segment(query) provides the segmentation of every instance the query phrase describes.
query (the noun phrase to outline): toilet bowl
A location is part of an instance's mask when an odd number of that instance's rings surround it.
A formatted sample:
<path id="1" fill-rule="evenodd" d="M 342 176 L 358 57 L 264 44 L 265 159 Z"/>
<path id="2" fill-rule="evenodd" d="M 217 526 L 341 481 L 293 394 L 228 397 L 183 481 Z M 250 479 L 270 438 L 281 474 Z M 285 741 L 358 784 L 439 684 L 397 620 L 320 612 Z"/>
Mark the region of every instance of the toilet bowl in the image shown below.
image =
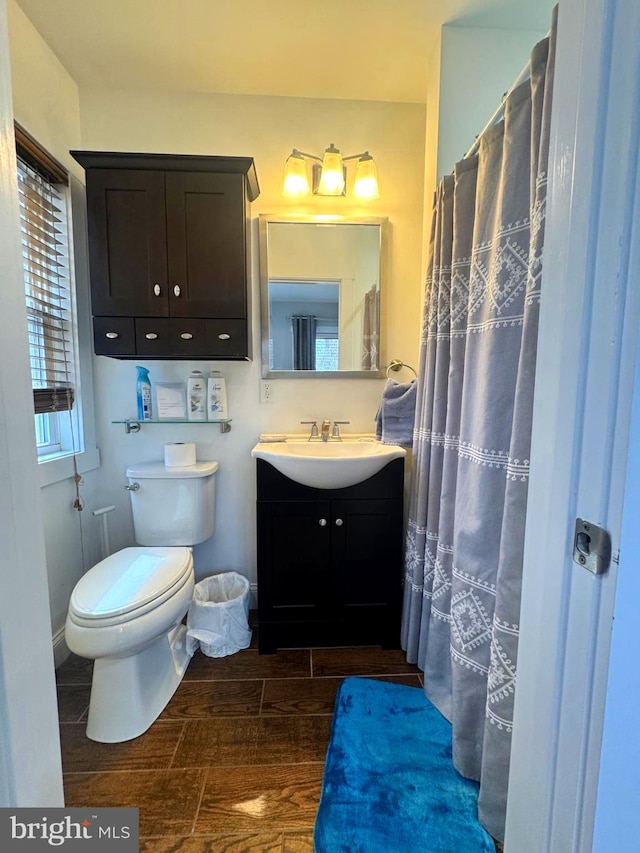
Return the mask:
<path id="1" fill-rule="evenodd" d="M 146 544 L 123 549 L 107 557 L 88 571 L 76 584 L 70 599 L 65 629 L 66 646 L 75 654 L 95 660 L 86 733 L 90 739 L 103 742 L 121 742 L 137 737 L 149 728 L 162 711 L 182 680 L 190 659 L 186 645 L 186 627 L 182 622 L 193 596 L 194 572 L 191 545 L 206 540 L 213 531 L 213 476 L 218 464 L 212 461 L 183 469 L 165 469 L 161 463 L 148 463 L 128 468 L 129 486 L 138 498 L 133 504 L 136 541 Z M 163 537 L 171 545 L 147 544 Z M 149 534 L 150 514 L 154 532 Z"/>
<path id="2" fill-rule="evenodd" d="M 74 654 L 95 660 L 87 730 L 87 737 L 104 742 L 118 742 L 131 739 L 143 733 L 159 715 L 181 681 L 189 661 L 185 640 L 186 627 L 180 624 L 192 599 L 194 580 L 192 555 L 189 548 L 131 547 L 113 554 L 92 568 L 76 585 L 70 601 L 65 631 L 67 645 Z"/>

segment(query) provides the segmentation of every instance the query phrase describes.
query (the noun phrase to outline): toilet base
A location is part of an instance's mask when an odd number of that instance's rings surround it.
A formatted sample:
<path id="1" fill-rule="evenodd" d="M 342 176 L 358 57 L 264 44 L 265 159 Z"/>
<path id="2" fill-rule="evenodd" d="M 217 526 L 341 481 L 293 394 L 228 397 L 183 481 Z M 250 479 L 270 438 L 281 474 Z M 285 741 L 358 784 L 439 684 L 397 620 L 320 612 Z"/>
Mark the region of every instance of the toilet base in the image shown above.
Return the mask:
<path id="1" fill-rule="evenodd" d="M 181 623 L 136 654 L 126 657 L 106 657 L 95 660 L 86 735 L 92 740 L 108 743 L 123 742 L 137 737 L 145 732 L 158 717 L 173 695 L 182 680 L 190 659 L 186 646 L 186 627 Z"/>

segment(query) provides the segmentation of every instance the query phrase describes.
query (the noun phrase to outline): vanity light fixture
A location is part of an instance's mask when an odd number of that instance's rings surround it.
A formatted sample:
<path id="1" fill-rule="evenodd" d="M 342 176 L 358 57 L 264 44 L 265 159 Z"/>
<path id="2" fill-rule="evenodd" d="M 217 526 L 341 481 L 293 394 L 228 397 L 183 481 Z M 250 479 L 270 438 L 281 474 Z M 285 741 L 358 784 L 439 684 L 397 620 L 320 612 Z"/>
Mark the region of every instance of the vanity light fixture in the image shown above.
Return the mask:
<path id="1" fill-rule="evenodd" d="M 294 148 L 285 165 L 283 195 L 292 198 L 299 198 L 308 194 L 310 189 L 305 160 L 312 160 L 312 192 L 317 195 L 330 196 L 346 195 L 346 180 L 347 170 L 344 163 L 349 160 L 358 159 L 353 189 L 354 195 L 359 198 L 368 199 L 379 198 L 376 164 L 368 151 L 344 157 L 332 142 L 322 157 L 304 152 Z"/>

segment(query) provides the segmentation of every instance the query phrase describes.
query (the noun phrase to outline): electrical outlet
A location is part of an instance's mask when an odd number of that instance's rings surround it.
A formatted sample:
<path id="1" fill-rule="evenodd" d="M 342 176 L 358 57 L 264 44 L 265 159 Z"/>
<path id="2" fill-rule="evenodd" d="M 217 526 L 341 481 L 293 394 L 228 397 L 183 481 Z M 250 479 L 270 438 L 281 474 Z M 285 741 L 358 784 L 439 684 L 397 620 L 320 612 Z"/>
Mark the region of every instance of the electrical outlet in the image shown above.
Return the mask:
<path id="1" fill-rule="evenodd" d="M 271 381 L 266 380 L 262 380 L 260 384 L 260 403 L 273 403 L 273 386 Z"/>

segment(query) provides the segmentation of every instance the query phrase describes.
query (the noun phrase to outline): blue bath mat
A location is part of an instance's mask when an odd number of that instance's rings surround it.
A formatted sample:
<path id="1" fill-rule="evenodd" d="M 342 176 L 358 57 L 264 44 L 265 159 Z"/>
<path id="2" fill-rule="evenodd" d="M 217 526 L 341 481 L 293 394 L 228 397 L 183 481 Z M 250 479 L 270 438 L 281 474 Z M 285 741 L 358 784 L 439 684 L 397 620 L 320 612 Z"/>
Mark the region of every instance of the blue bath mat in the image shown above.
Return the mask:
<path id="1" fill-rule="evenodd" d="M 481 853 L 495 853 L 494 842 L 477 820 L 478 785 L 457 773 L 452 764 L 451 725 L 427 699 L 421 689 L 363 678 L 348 678 L 343 681 L 337 696 L 325 766 L 322 792 L 314 832 L 314 853 Z"/>

